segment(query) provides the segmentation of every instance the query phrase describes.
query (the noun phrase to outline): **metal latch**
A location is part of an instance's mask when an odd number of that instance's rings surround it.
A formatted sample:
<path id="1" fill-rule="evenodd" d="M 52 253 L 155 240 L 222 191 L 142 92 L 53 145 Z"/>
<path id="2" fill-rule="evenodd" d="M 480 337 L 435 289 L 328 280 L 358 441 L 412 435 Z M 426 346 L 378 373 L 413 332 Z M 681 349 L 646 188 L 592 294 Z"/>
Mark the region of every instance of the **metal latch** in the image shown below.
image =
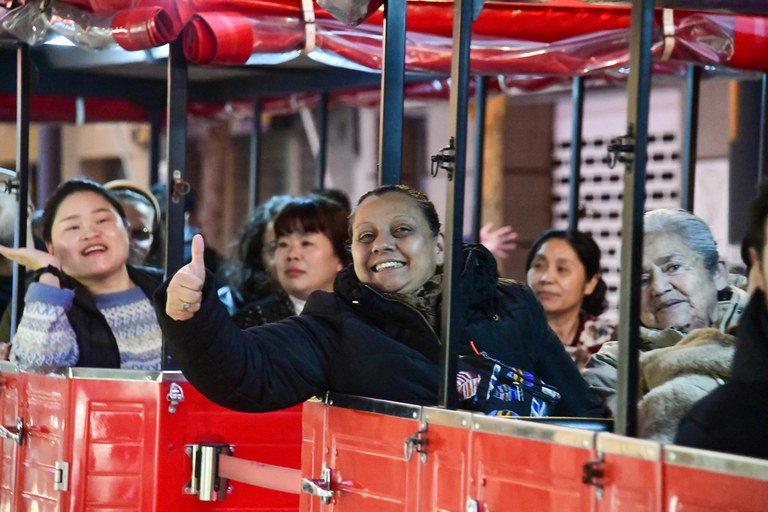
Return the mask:
<path id="1" fill-rule="evenodd" d="M 13 440 L 16 444 L 20 445 L 23 443 L 24 429 L 24 425 L 22 417 L 18 417 L 15 426 L 7 426 L 0 425 L 0 438 L 3 438 Z"/>
<path id="2" fill-rule="evenodd" d="M 410 461 L 414 451 L 420 454 L 421 463 L 425 463 L 427 459 L 427 452 L 426 447 L 427 441 L 425 437 L 427 430 L 427 426 L 426 422 L 421 422 L 419 430 L 414 433 L 411 437 L 405 439 L 404 446 L 404 456 L 406 461 Z"/>
<path id="3" fill-rule="evenodd" d="M 227 478 L 220 477 L 218 473 L 219 454 L 224 453 L 231 456 L 234 452 L 234 447 L 226 444 L 211 443 L 207 444 L 185 445 L 185 452 L 191 457 L 192 468 L 190 480 L 184 490 L 184 494 L 197 495 L 200 501 L 222 501 L 226 496 L 229 489 L 229 483 Z"/>
<path id="4" fill-rule="evenodd" d="M 68 490 L 69 463 L 64 461 L 56 461 L 54 468 L 54 490 L 65 492 Z"/>
<path id="5" fill-rule="evenodd" d="M 175 383 L 171 383 L 169 390 L 166 397 L 169 403 L 168 410 L 171 414 L 175 413 L 180 402 L 184 401 L 185 396 L 184 395 L 183 388 L 179 384 Z"/>
<path id="6" fill-rule="evenodd" d="M 596 487 L 596 493 L 597 499 L 602 499 L 605 480 L 605 470 L 606 464 L 601 458 L 599 459 L 586 462 L 583 466 L 582 483 Z"/>
<path id="7" fill-rule="evenodd" d="M 324 466 L 321 473 L 321 478 L 317 479 L 302 478 L 302 492 L 308 494 L 320 497 L 322 504 L 330 504 L 334 493 L 331 487 L 332 469 Z"/>
<path id="8" fill-rule="evenodd" d="M 455 152 L 456 150 L 454 137 L 450 137 L 448 145 L 440 149 L 436 155 L 431 156 L 431 168 L 430 172 L 432 177 L 436 177 L 439 170 L 443 170 L 447 172 L 447 177 L 448 181 L 452 181 L 455 168 Z"/>

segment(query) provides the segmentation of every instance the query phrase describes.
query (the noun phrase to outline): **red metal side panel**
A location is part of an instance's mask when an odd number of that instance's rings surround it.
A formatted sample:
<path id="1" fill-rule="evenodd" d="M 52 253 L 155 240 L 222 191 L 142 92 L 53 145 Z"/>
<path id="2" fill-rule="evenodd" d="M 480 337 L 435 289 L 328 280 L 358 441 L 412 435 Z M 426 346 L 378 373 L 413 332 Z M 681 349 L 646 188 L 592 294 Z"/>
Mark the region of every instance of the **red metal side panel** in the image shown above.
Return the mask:
<path id="1" fill-rule="evenodd" d="M 473 420 L 473 430 L 471 434 L 471 448 L 470 475 L 473 480 L 469 498 L 477 500 L 480 510 L 529 510 L 558 512 L 565 511 L 591 511 L 594 506 L 594 488 L 582 483 L 582 473 L 584 464 L 595 457 L 593 432 L 511 419 L 475 416 Z"/>
<path id="2" fill-rule="evenodd" d="M 426 441 L 427 454 L 426 461 L 422 466 L 420 482 L 421 486 L 420 510 L 465 510 L 469 488 L 470 435 L 469 430 L 472 423 L 472 414 L 467 412 L 449 411 L 443 409 L 423 408 L 422 417 L 427 425 Z"/>
<path id="3" fill-rule="evenodd" d="M 0 466 L 0 510 L 7 511 L 15 510 L 15 505 L 18 494 L 16 490 L 16 483 L 19 477 L 20 463 L 20 446 L 8 439 L 0 439 L 0 455 L 1 459 Z M 5 427 L 15 427 L 18 418 L 23 417 L 22 405 L 24 400 L 24 393 L 26 385 L 26 375 L 11 371 L 3 371 L 1 376 L 4 380 L 3 390 L 0 394 L 0 420 Z"/>
<path id="4" fill-rule="evenodd" d="M 333 471 L 333 486 L 335 493 L 332 506 L 327 510 L 353 512 L 400 512 L 417 510 L 418 473 L 421 465 L 419 454 L 415 453 L 409 462 L 404 459 L 404 442 L 419 430 L 418 412 L 411 418 L 366 412 L 336 407 L 328 409 L 326 441 L 330 451 L 330 461 L 328 465 Z"/>
<path id="5" fill-rule="evenodd" d="M 308 401 L 303 405 L 302 422 L 302 446 L 301 461 L 302 477 L 312 479 L 319 479 L 327 453 L 325 445 L 325 427 L 327 406 L 318 401 Z M 307 512 L 318 512 L 322 509 L 320 499 L 308 494 L 301 494 L 300 499 L 300 510 Z"/>
<path id="6" fill-rule="evenodd" d="M 613 511 L 620 512 L 662 511 L 663 490 L 662 479 L 662 447 L 660 443 L 632 438 L 601 432 L 597 437 L 596 445 L 598 453 L 602 453 L 605 471 L 602 499 L 597 499 L 597 512 Z"/>
<path id="7" fill-rule="evenodd" d="M 69 427 L 69 381 L 65 378 L 31 374 L 26 376 L 23 411 L 25 422 L 24 442 L 21 451 L 21 473 L 17 486 L 20 491 L 18 511 L 53 512 L 69 510 L 67 506 L 67 495 L 62 491 L 54 489 L 55 479 L 55 467 L 57 461 L 67 461 L 68 457 L 69 439 L 67 431 Z"/>
<path id="8" fill-rule="evenodd" d="M 178 382 L 184 393 L 184 400 L 178 405 L 175 413 L 170 412 L 167 397 L 172 382 L 163 382 L 159 389 L 158 401 L 157 456 L 156 467 L 162 468 L 156 483 L 155 511 L 219 511 L 252 510 L 276 512 L 281 511 L 297 511 L 299 506 L 299 495 L 280 492 L 230 481 L 230 492 L 222 502 L 200 502 L 197 496 L 184 495 L 183 490 L 191 477 L 191 460 L 184 452 L 184 444 L 213 443 L 233 444 L 235 457 L 296 469 L 301 468 L 301 436 L 302 406 L 270 413 L 243 413 L 224 408 L 210 402 L 186 382 Z"/>
<path id="9" fill-rule="evenodd" d="M 108 510 L 135 511 L 152 511 L 157 467 L 155 463 L 157 415 L 156 396 L 157 383 L 150 381 L 95 379 L 73 378 L 72 383 L 72 420 L 69 431 L 72 439 L 72 455 L 70 469 L 71 511 L 104 511 Z"/>
<path id="10" fill-rule="evenodd" d="M 431 408 L 424 408 L 422 416 L 427 425 L 426 439 L 427 458 L 421 469 L 420 484 L 420 511 L 456 511 L 465 509 L 468 489 L 470 449 L 470 429 L 472 414 L 465 412 L 453 411 Z"/>
<path id="11" fill-rule="evenodd" d="M 765 512 L 768 508 L 768 461 L 670 445 L 665 447 L 664 460 L 664 510 L 670 512 L 713 512 L 718 511 L 741 512 Z"/>

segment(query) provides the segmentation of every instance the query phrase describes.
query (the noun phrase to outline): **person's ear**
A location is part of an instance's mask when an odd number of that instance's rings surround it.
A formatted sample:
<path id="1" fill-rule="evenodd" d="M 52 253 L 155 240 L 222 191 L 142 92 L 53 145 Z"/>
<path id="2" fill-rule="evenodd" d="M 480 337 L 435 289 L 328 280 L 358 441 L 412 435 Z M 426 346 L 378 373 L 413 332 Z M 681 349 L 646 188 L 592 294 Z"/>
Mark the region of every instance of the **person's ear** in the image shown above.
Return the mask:
<path id="1" fill-rule="evenodd" d="M 48 253 L 54 255 L 55 255 L 54 249 L 52 243 L 48 242 L 45 242 L 45 246 Z"/>
<path id="2" fill-rule="evenodd" d="M 592 277 L 585 285 L 584 290 L 584 296 L 590 296 L 594 291 L 600 278 L 600 274 L 596 273 Z"/>
<path id="3" fill-rule="evenodd" d="M 750 247 L 748 250 L 749 257 L 751 264 L 751 268 L 748 277 L 748 285 L 749 289 L 759 288 L 764 291 L 766 290 L 766 282 L 765 271 L 756 249 Z"/>
<path id="4" fill-rule="evenodd" d="M 436 265 L 444 265 L 444 237 L 443 233 L 439 233 L 436 239 L 436 249 L 435 247 L 436 255 Z"/>
<path id="5" fill-rule="evenodd" d="M 727 271 L 726 269 L 725 262 L 721 260 L 718 263 L 715 272 L 713 276 L 713 280 L 717 290 L 721 290 L 725 289 L 728 285 Z"/>

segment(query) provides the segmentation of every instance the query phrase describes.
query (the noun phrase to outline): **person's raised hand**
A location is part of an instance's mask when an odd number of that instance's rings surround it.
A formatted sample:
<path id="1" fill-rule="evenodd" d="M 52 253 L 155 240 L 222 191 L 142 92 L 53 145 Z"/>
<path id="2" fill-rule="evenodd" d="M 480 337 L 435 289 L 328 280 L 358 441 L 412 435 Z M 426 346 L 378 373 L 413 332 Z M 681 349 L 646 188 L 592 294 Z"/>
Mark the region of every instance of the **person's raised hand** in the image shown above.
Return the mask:
<path id="1" fill-rule="evenodd" d="M 32 271 L 51 265 L 57 268 L 61 268 L 61 263 L 57 257 L 45 251 L 40 250 L 33 247 L 24 247 L 16 248 L 0 245 L 0 254 L 6 258 L 14 261 Z"/>
<path id="2" fill-rule="evenodd" d="M 204 241 L 202 235 L 198 234 L 193 237 L 192 244 L 191 261 L 177 272 L 172 279 L 167 289 L 166 314 L 174 320 L 187 320 L 191 318 L 201 309 L 202 291 L 206 276 L 204 261 Z"/>
<path id="3" fill-rule="evenodd" d="M 492 222 L 488 222 L 481 228 L 480 235 L 480 243 L 484 246 L 496 257 L 500 259 L 506 259 L 509 252 L 516 249 L 517 245 L 516 241 L 519 236 L 512 226 L 504 226 L 494 231 Z"/>

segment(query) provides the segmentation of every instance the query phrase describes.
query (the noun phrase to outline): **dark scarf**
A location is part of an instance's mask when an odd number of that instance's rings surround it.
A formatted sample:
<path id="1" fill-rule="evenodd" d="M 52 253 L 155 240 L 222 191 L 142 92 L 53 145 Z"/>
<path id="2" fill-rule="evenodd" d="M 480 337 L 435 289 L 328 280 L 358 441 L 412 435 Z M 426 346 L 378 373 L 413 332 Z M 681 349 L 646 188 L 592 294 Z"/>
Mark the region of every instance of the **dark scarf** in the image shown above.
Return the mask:
<path id="1" fill-rule="evenodd" d="M 409 294 L 395 293 L 384 293 L 385 296 L 404 303 L 419 311 L 436 332 L 440 332 L 440 310 L 442 295 L 442 280 L 443 274 L 436 274 L 417 290 Z"/>

